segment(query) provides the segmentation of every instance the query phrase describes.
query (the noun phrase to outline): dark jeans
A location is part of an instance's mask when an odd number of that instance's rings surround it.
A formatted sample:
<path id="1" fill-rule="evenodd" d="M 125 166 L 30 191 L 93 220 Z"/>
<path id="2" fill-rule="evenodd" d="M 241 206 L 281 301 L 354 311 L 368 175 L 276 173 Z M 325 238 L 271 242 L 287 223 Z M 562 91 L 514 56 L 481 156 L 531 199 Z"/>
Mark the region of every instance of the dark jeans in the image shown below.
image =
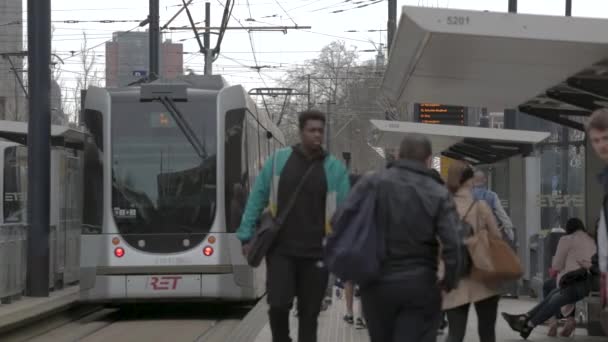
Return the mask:
<path id="1" fill-rule="evenodd" d="M 552 278 L 547 280 L 543 283 L 543 298 L 544 298 L 548 297 L 551 292 L 556 288 L 557 288 L 557 282 L 556 278 Z M 575 310 L 572 310 L 568 317 L 575 317 Z M 560 311 L 560 313 L 556 315 L 559 318 L 563 317 Z"/>
<path id="2" fill-rule="evenodd" d="M 364 316 L 366 320 L 371 342 L 435 342 L 441 317 L 441 295 L 436 283 L 434 274 L 388 281 L 384 279 L 373 285 L 361 289 L 361 297 Z"/>
<path id="3" fill-rule="evenodd" d="M 297 297 L 297 305 L 299 325 L 298 330 L 298 342 L 317 342 L 317 335 L 318 319 L 328 280 L 328 270 L 319 260 L 314 259 L 291 257 L 273 253 L 266 256 L 267 272 L 267 298 L 269 306 L 269 321 L 272 334 L 273 342 L 290 342 L 289 319 L 289 313 L 293 304 L 294 297 Z"/>
<path id="4" fill-rule="evenodd" d="M 528 313 L 531 323 L 535 326 L 540 325 L 552 317 L 559 313 L 561 307 L 568 304 L 573 304 L 587 296 L 590 291 L 590 283 L 583 281 L 562 289 L 558 288 L 554 288 L 549 294 L 545 296 L 543 300 Z"/>
<path id="5" fill-rule="evenodd" d="M 499 298 L 499 296 L 495 296 L 474 303 L 478 319 L 478 331 L 480 342 L 495 342 L 496 340 L 495 328 Z M 466 332 L 470 304 L 465 304 L 465 305 L 448 310 L 447 312 L 449 327 L 449 333 L 447 342 L 463 342 Z"/>

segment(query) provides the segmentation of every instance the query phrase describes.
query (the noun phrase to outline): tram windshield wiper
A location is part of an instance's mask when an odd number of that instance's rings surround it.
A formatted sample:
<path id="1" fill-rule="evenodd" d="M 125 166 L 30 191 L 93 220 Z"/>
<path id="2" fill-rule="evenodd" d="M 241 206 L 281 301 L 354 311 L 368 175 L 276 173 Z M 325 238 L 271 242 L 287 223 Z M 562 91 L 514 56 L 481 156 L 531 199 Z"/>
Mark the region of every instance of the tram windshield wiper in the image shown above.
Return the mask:
<path id="1" fill-rule="evenodd" d="M 204 146 L 189 124 L 185 119 L 171 98 L 167 96 L 162 97 L 158 97 L 158 99 L 169 112 L 172 117 L 175 121 L 182 132 L 201 159 L 201 160 L 205 160 L 208 156 L 206 150 Z"/>

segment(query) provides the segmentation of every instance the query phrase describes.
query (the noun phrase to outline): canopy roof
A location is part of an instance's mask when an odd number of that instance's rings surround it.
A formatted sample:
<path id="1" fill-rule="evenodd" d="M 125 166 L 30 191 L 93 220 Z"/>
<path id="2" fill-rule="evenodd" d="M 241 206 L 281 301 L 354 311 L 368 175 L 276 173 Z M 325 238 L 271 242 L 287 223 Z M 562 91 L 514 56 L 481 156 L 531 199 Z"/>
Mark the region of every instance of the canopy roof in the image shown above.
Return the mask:
<path id="1" fill-rule="evenodd" d="M 608 26 L 608 21 L 599 19 L 550 16 L 414 7 L 405 6 L 403 10 L 398 30 L 395 37 L 382 87 L 384 95 L 394 104 L 418 102 L 428 102 L 452 105 L 477 106 L 499 111 L 508 108 L 518 108 L 524 112 L 582 130 L 582 123 L 570 120 L 567 116 L 584 116 L 594 109 L 605 106 L 608 102 L 608 35 L 604 34 Z"/>
<path id="2" fill-rule="evenodd" d="M 77 149 L 81 149 L 84 142 L 85 132 L 69 127 L 63 126 L 51 125 L 51 144 L 54 146 L 64 146 Z M 0 138 L 4 139 L 25 145 L 27 144 L 28 126 L 27 122 L 10 121 L 0 120 Z"/>
<path id="3" fill-rule="evenodd" d="M 521 154 L 525 155 L 531 152 L 535 144 L 539 143 L 548 138 L 550 134 L 545 132 L 497 129 L 462 126 L 441 125 L 381 120 L 370 120 L 374 128 L 374 132 L 370 143 L 374 146 L 388 148 L 398 147 L 404 135 L 413 133 L 422 134 L 431 140 L 433 152 L 455 159 L 463 159 L 475 164 L 491 164 Z"/>

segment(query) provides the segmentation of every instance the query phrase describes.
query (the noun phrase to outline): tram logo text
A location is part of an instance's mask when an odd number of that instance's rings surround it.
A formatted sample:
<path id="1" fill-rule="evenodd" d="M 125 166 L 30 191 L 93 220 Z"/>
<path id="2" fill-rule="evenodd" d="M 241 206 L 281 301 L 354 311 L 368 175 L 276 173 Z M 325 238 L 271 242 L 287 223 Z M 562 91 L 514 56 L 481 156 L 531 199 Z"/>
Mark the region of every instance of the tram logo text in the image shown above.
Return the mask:
<path id="1" fill-rule="evenodd" d="M 178 282 L 182 279 L 182 276 L 149 276 L 150 285 L 154 291 L 161 290 L 176 290 Z"/>

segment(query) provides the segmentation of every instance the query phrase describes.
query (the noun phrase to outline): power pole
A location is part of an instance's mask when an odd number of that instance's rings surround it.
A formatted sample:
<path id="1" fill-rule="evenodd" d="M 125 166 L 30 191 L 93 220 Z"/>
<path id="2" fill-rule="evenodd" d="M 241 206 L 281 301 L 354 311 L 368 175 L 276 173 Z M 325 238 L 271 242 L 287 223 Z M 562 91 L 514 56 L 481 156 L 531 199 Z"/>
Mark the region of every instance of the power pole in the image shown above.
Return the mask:
<path id="1" fill-rule="evenodd" d="M 28 148 L 28 188 L 27 203 L 28 213 L 27 284 L 27 295 L 35 297 L 49 297 L 49 263 L 50 185 L 50 129 L 51 115 L 50 111 L 51 59 L 51 0 L 28 0 L 28 62 L 29 114 L 27 144 Z"/>
<path id="2" fill-rule="evenodd" d="M 211 75 L 212 73 L 213 54 L 213 50 L 210 45 L 211 27 L 211 6 L 209 2 L 205 2 L 205 25 L 206 27 L 204 35 L 205 57 L 205 62 L 204 75 Z"/>
<path id="3" fill-rule="evenodd" d="M 149 0 L 149 43 L 150 53 L 149 60 L 150 58 L 149 75 L 151 80 L 157 79 L 160 74 L 160 36 L 159 13 L 159 0 Z"/>
<path id="4" fill-rule="evenodd" d="M 397 22 L 396 24 L 397 16 L 397 0 L 388 0 L 388 28 L 387 26 L 388 33 L 387 52 L 390 53 L 390 51 L 394 37 L 397 27 Z"/>
<path id="5" fill-rule="evenodd" d="M 308 102 L 307 107 L 308 110 L 311 110 L 312 106 L 311 101 L 311 76 L 309 73 L 307 76 L 307 90 L 308 88 L 307 94 L 307 98 Z"/>
<path id="6" fill-rule="evenodd" d="M 572 16 L 572 0 L 566 0 L 566 6 L 565 15 L 569 17 Z"/>
<path id="7" fill-rule="evenodd" d="M 509 0 L 508 7 L 508 12 L 511 13 L 517 13 L 517 0 Z"/>

